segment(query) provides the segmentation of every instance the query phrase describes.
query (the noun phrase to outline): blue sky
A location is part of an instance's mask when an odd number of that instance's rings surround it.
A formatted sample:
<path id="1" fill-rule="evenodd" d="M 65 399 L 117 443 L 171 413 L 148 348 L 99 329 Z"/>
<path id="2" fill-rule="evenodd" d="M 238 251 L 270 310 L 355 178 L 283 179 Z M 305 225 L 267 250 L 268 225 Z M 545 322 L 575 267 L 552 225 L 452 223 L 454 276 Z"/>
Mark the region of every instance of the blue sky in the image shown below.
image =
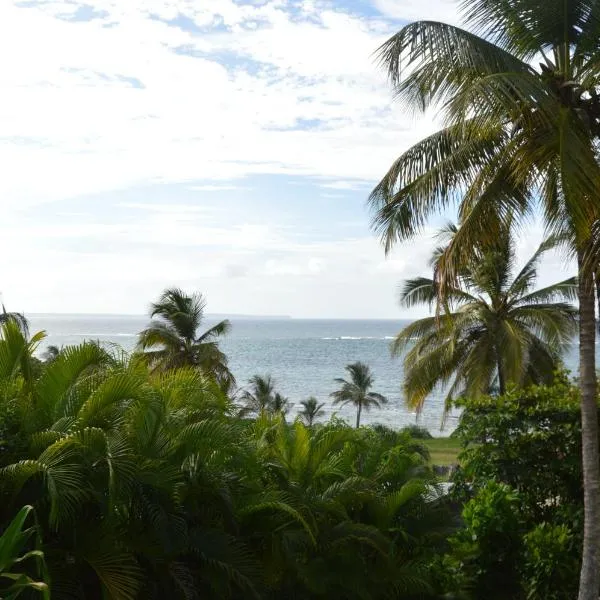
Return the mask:
<path id="1" fill-rule="evenodd" d="M 288 315 L 299 317 L 394 318 L 405 316 L 396 305 L 396 289 L 401 279 L 425 273 L 436 221 L 416 240 L 398 247 L 388 259 L 370 231 L 366 197 L 397 154 L 436 128 L 435 114 L 414 118 L 392 102 L 390 90 L 372 55 L 377 46 L 406 22 L 423 18 L 457 22 L 455 3 L 449 0 L 350 0 L 334 2 L 269 0 L 238 2 L 231 0 L 4 0 L 0 5 L 0 91 L 0 159 L 4 168 L 0 184 L 0 289 L 9 308 L 34 312 L 142 313 L 164 287 L 174 285 L 207 293 L 210 312 Z M 540 238 L 539 226 L 522 239 L 522 253 L 528 253 Z M 545 269 L 556 278 L 557 260 Z"/>

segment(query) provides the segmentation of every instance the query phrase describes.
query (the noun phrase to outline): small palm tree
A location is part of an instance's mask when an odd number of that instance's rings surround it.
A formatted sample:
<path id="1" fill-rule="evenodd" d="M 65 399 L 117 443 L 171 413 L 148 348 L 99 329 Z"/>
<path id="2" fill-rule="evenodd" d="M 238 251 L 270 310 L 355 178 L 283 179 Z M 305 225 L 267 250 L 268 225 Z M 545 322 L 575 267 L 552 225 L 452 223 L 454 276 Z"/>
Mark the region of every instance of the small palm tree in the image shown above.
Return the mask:
<path id="1" fill-rule="evenodd" d="M 512 275 L 516 258 L 515 243 L 508 232 L 493 244 L 482 244 L 475 248 L 469 261 L 460 271 L 457 285 L 448 287 L 446 301 L 442 307 L 438 305 L 439 315 L 418 320 L 405 327 L 397 336 L 392 348 L 395 355 L 408 351 L 404 356 L 404 391 L 408 405 L 419 411 L 427 397 L 437 385 L 449 385 L 445 407 L 449 409 L 455 397 L 462 395 L 476 397 L 497 391 L 503 395 L 508 385 L 549 384 L 560 365 L 560 350 L 573 339 L 577 329 L 576 310 L 569 302 L 577 297 L 577 280 L 572 278 L 535 290 L 538 263 L 544 253 L 556 245 L 556 239 L 545 240 L 517 275 Z M 400 298 L 402 306 L 410 307 L 420 304 L 438 304 L 438 293 L 436 281 L 425 276 L 405 281 Z M 449 226 L 440 233 L 451 244 L 457 232 L 457 227 Z M 442 247 L 435 251 L 432 263 L 435 270 L 439 258 L 446 249 Z"/>
<path id="2" fill-rule="evenodd" d="M 325 413 L 322 409 L 325 405 L 325 403 L 319 403 L 315 397 L 311 396 L 306 400 L 301 401 L 301 404 L 303 407 L 299 414 L 309 428 L 312 426 L 316 418 L 317 418 Z"/>
<path id="3" fill-rule="evenodd" d="M 285 416 L 289 411 L 292 406 L 288 398 L 284 397 L 281 393 L 277 392 L 273 396 L 270 408 L 271 412 L 283 415 Z"/>
<path id="4" fill-rule="evenodd" d="M 48 345 L 42 355 L 43 360 L 48 363 L 54 361 L 59 355 L 61 350 L 58 346 L 54 345 Z"/>
<path id="5" fill-rule="evenodd" d="M 341 388 L 331 394 L 334 404 L 353 404 L 357 409 L 356 428 L 360 427 L 361 414 L 363 409 L 368 410 L 372 407 L 380 408 L 383 404 L 387 403 L 387 398 L 380 394 L 369 391 L 373 387 L 374 379 L 369 366 L 361 362 L 357 362 L 352 364 L 347 365 L 345 369 L 350 375 L 350 381 L 340 378 L 336 378 L 335 382 L 341 385 Z"/>
<path id="6" fill-rule="evenodd" d="M 275 394 L 274 388 L 276 384 L 270 375 L 265 376 L 255 375 L 249 379 L 249 389 L 244 390 L 240 396 L 240 400 L 245 403 L 243 407 L 240 411 L 240 416 L 257 415 L 270 410 L 272 406 Z"/>
<path id="7" fill-rule="evenodd" d="M 153 367 L 164 370 L 186 366 L 197 367 L 207 374 L 213 376 L 225 389 L 230 389 L 236 381 L 228 367 L 227 356 L 219 349 L 218 340 L 230 331 L 231 325 L 228 320 L 224 320 L 200 334 L 200 328 L 204 319 L 206 301 L 200 292 L 188 295 L 178 288 L 172 288 L 164 291 L 157 302 L 151 305 L 150 315 L 152 320 L 149 326 L 139 333 L 138 347 Z"/>

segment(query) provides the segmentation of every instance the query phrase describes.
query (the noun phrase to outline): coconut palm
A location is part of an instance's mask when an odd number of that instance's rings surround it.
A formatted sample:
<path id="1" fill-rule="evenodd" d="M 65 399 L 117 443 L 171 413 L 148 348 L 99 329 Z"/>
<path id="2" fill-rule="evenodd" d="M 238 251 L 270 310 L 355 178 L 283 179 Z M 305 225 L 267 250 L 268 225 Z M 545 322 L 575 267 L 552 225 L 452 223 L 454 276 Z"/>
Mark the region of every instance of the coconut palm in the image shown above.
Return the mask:
<path id="1" fill-rule="evenodd" d="M 336 378 L 335 382 L 341 385 L 340 389 L 330 394 L 333 399 L 334 404 L 352 404 L 357 408 L 356 428 L 360 427 L 361 414 L 363 409 L 368 410 L 372 407 L 381 408 L 383 404 L 387 403 L 387 398 L 380 394 L 370 391 L 374 383 L 374 379 L 369 366 L 360 362 L 347 365 L 345 368 L 350 376 L 350 381 L 340 378 Z"/>
<path id="2" fill-rule="evenodd" d="M 454 283 L 477 238 L 498 236 L 497 223 L 512 220 L 518 225 L 537 208 L 550 232 L 567 232 L 571 252 L 577 257 L 580 340 L 580 372 L 585 510 L 585 531 L 579 600 L 596 600 L 600 586 L 600 473 L 596 396 L 594 290 L 593 275 L 596 265 L 585 260 L 593 225 L 600 217 L 600 168 L 596 152 L 600 134 L 600 97 L 597 92 L 600 77 L 599 4 L 585 0 L 467 0 L 460 5 L 470 31 L 454 26 L 431 21 L 408 24 L 381 47 L 381 60 L 390 74 L 397 96 L 412 108 L 420 110 L 443 107 L 444 128 L 407 150 L 395 162 L 370 197 L 375 210 L 374 227 L 382 236 L 388 251 L 397 241 L 411 238 L 431 215 L 458 201 L 461 228 L 441 263 L 437 281 L 440 295 Z"/>
<path id="3" fill-rule="evenodd" d="M 151 323 L 146 329 L 140 332 L 137 347 L 141 350 L 152 367 L 163 370 L 187 366 L 200 368 L 204 373 L 214 376 L 217 381 L 227 389 L 231 388 L 236 381 L 228 367 L 227 357 L 219 348 L 219 339 L 230 331 L 231 325 L 228 320 L 223 320 L 202 333 L 200 331 L 204 317 L 206 302 L 202 294 L 196 293 L 189 295 L 176 287 L 164 291 L 157 302 L 152 304 L 150 310 Z"/>
<path id="4" fill-rule="evenodd" d="M 552 238 L 542 244 L 520 271 L 511 277 L 515 262 L 515 244 L 509 232 L 492 244 L 479 245 L 461 269 L 457 286 L 447 288 L 442 314 L 413 322 L 399 333 L 392 346 L 395 355 L 404 353 L 404 393 L 409 406 L 418 410 L 436 386 L 449 385 L 446 401 L 447 409 L 457 396 L 479 397 L 495 391 L 504 394 L 508 385 L 549 384 L 560 364 L 560 352 L 576 333 L 576 310 L 569 302 L 577 297 L 577 280 L 572 278 L 535 290 L 537 265 L 544 254 L 556 244 Z M 435 279 L 419 277 L 406 281 L 401 291 L 401 304 L 408 308 L 421 304 L 433 305 L 438 299 Z M 457 227 L 449 226 L 440 233 L 449 244 L 457 231 Z M 435 267 L 445 250 L 444 246 L 435 252 L 432 262 Z"/>
<path id="5" fill-rule="evenodd" d="M 299 414 L 304 421 L 307 426 L 311 427 L 316 419 L 324 414 L 323 408 L 325 405 L 325 403 L 318 403 L 317 399 L 313 395 L 307 399 L 300 402 L 303 408 L 299 413 Z"/>

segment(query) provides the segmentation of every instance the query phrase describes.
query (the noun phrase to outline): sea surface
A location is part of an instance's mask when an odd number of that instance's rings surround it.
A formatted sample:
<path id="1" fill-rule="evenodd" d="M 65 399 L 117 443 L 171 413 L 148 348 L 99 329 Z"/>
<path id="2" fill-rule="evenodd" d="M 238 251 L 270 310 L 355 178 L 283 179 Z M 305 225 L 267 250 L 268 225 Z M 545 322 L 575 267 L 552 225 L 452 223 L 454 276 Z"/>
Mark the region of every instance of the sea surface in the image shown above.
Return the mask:
<path id="1" fill-rule="evenodd" d="M 274 378 L 277 389 L 294 404 L 289 414 L 293 417 L 300 408 L 300 401 L 312 395 L 326 403 L 324 419 L 334 414 L 354 424 L 355 412 L 351 407 L 332 406 L 329 396 L 336 388 L 335 377 L 346 377 L 345 365 L 360 360 L 371 367 L 375 377 L 374 390 L 386 396 L 389 401 L 381 410 L 375 409 L 363 413 L 362 423 L 379 423 L 396 428 L 417 422 L 431 431 L 435 435 L 449 435 L 457 425 L 458 413 L 451 414 L 443 431 L 440 431 L 443 409 L 443 394 L 441 390 L 431 395 L 418 419 L 415 413 L 405 406 L 401 393 L 403 374 L 401 359 L 391 357 L 390 349 L 391 339 L 410 321 L 402 320 L 325 320 L 230 318 L 233 326 L 231 333 L 223 339 L 221 346 L 228 356 L 230 366 L 240 387 L 244 387 L 253 374 L 270 375 Z M 39 353 L 49 344 L 60 346 L 78 344 L 87 339 L 116 344 L 129 351 L 135 347 L 136 334 L 148 324 L 148 318 L 142 316 L 94 315 L 28 315 L 32 331 L 46 330 L 47 337 L 40 346 Z M 569 369 L 575 373 L 577 366 L 577 352 L 575 346 L 566 353 L 565 361 Z M 208 318 L 204 325 L 208 328 L 217 321 Z"/>

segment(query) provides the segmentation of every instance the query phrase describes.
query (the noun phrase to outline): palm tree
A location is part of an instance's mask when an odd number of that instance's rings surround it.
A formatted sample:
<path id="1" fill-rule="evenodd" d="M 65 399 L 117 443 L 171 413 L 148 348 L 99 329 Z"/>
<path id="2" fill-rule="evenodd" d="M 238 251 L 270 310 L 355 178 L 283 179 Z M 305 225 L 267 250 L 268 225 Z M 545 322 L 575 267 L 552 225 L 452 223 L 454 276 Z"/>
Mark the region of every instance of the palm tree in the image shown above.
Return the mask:
<path id="1" fill-rule="evenodd" d="M 317 399 L 313 395 L 307 399 L 300 402 L 303 407 L 299 414 L 304 421 L 308 427 L 312 427 L 315 420 L 316 419 L 324 414 L 323 408 L 325 405 L 325 403 L 318 403 Z"/>
<path id="2" fill-rule="evenodd" d="M 387 399 L 381 394 L 369 391 L 372 387 L 374 382 L 374 378 L 368 365 L 360 362 L 356 362 L 345 367 L 350 376 L 350 381 L 340 378 L 336 378 L 335 382 L 341 385 L 341 388 L 331 394 L 334 404 L 353 404 L 357 409 L 356 428 L 360 428 L 360 422 L 361 414 L 363 409 L 368 410 L 372 407 L 381 408 L 383 404 L 387 403 Z"/>
<path id="3" fill-rule="evenodd" d="M 286 415 L 292 406 L 288 398 L 284 397 L 281 393 L 277 392 L 273 396 L 270 408 L 273 413 L 277 414 Z"/>
<path id="4" fill-rule="evenodd" d="M 251 414 L 259 415 L 265 412 L 269 412 L 272 408 L 275 394 L 275 383 L 270 375 L 265 376 L 253 375 L 248 382 L 250 387 L 242 392 L 239 399 L 246 404 L 240 410 L 240 416 L 246 416 Z"/>
<path id="5" fill-rule="evenodd" d="M 8 312 L 6 309 L 4 304 L 2 302 L 2 311 L 0 314 L 0 326 L 10 321 L 16 323 L 23 332 L 26 338 L 29 336 L 29 322 L 23 313 L 15 312 Z"/>
<path id="6" fill-rule="evenodd" d="M 436 386 L 449 384 L 445 407 L 449 409 L 457 396 L 476 397 L 489 394 L 495 390 L 504 395 L 507 385 L 550 384 L 560 363 L 560 352 L 576 333 L 576 310 L 569 302 L 577 297 L 577 280 L 572 278 L 535 290 L 537 265 L 543 254 L 555 245 L 553 238 L 543 243 L 520 271 L 511 279 L 511 272 L 515 262 L 515 246 L 511 235 L 507 232 L 493 244 L 479 245 L 459 273 L 458 285 L 447 289 L 442 314 L 413 322 L 399 333 L 391 347 L 396 355 L 408 350 L 404 356 L 404 392 L 409 405 L 419 411 L 426 398 Z M 401 294 L 401 304 L 408 308 L 420 304 L 432 305 L 438 301 L 436 282 L 431 278 L 419 277 L 405 281 Z M 457 230 L 451 225 L 440 233 L 450 243 Z M 432 262 L 435 267 L 446 248 L 440 248 L 435 252 Z"/>
<path id="7" fill-rule="evenodd" d="M 569 247 L 577 258 L 580 341 L 580 373 L 585 511 L 585 529 L 579 600 L 597 600 L 600 583 L 600 468 L 596 396 L 594 271 L 597 263 L 585 261 L 593 224 L 600 219 L 600 168 L 596 152 L 600 134 L 600 98 L 598 94 L 600 47 L 597 42 L 600 14 L 597 3 L 586 0 L 549 0 L 542 5 L 538 0 L 467 0 L 460 6 L 471 30 L 431 21 L 408 24 L 382 46 L 380 56 L 394 84 L 396 95 L 408 105 L 419 110 L 442 106 L 445 127 L 401 154 L 373 192 L 370 199 L 375 210 L 373 225 L 381 235 L 388 251 L 397 241 L 411 238 L 430 217 L 459 199 L 460 230 L 441 262 L 437 280 L 439 295 L 454 284 L 461 266 L 478 238 L 498 236 L 497 223 L 513 219 L 518 226 L 537 206 L 550 232 L 568 233 Z"/>
<path id="8" fill-rule="evenodd" d="M 227 358 L 218 345 L 219 339 L 230 331 L 231 325 L 227 319 L 222 321 L 200 334 L 200 328 L 203 322 L 206 302 L 202 294 L 196 293 L 188 295 L 178 288 L 172 288 L 164 291 L 157 302 L 151 305 L 150 314 L 152 321 L 146 329 L 140 332 L 137 346 L 144 354 L 151 366 L 162 370 L 190 366 L 200 368 L 204 373 L 214 376 L 217 381 L 228 390 L 234 385 L 235 380 L 228 366 Z"/>
<path id="9" fill-rule="evenodd" d="M 61 350 L 58 346 L 54 345 L 48 345 L 42 355 L 44 362 L 51 362 L 57 358 Z"/>

